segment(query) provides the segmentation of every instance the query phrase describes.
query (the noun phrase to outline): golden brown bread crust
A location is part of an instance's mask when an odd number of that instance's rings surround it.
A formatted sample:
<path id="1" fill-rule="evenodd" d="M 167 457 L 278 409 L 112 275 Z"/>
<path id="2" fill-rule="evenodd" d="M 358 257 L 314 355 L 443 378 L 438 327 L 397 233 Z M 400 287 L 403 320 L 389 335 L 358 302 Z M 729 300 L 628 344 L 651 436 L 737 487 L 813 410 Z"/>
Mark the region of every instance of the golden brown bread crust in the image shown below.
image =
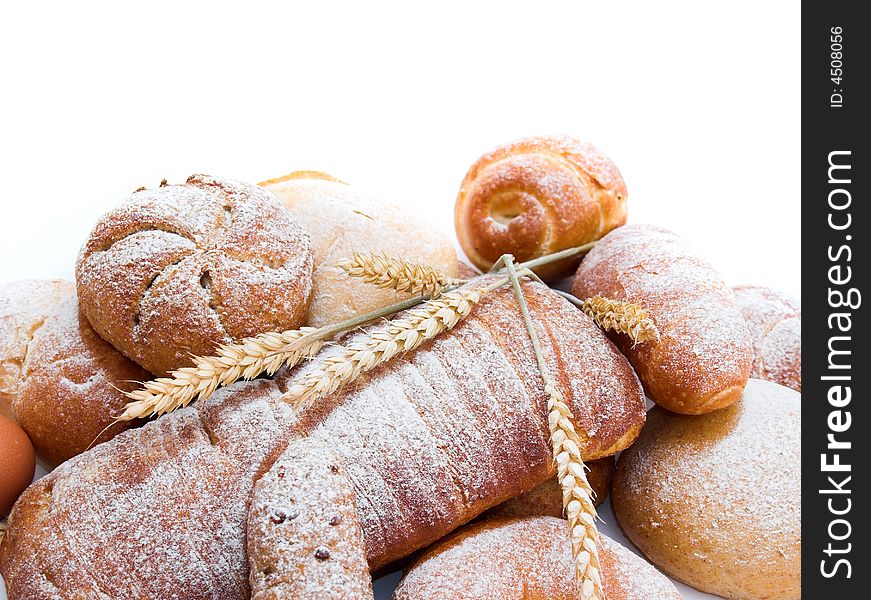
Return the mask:
<path id="1" fill-rule="evenodd" d="M 568 523 L 564 520 L 546 516 L 520 518 L 494 518 L 468 525 L 431 548 L 408 569 L 393 595 L 393 600 L 434 600 L 448 598 L 471 600 L 574 600 L 583 598 L 575 582 Z M 678 600 L 682 597 L 670 581 L 644 560 L 602 534 L 601 545 L 602 583 L 607 600 Z"/>
<path id="2" fill-rule="evenodd" d="M 349 277 L 337 264 L 358 251 L 401 257 L 409 262 L 425 264 L 441 270 L 452 277 L 456 275 L 456 253 L 449 239 L 413 212 L 366 195 L 335 178 L 320 172 L 301 171 L 260 183 L 276 196 L 311 235 L 314 251 L 313 290 L 312 301 L 306 320 L 307 324 L 316 327 L 333 324 L 408 298 L 413 294 L 377 288 L 359 279 Z"/>
<path id="3" fill-rule="evenodd" d="M 73 284 L 63 280 L 23 280 L 6 284 L 0 286 L 0 413 L 14 419 L 12 404 L 18 393 L 21 368 L 28 351 L 28 346 L 34 334 L 42 325 L 45 320 L 74 290 Z"/>
<path id="4" fill-rule="evenodd" d="M 672 232 L 651 225 L 628 225 L 619 228 L 604 237 L 583 260 L 575 276 L 571 293 L 580 298 L 599 296 L 636 303 L 649 310 L 661 336 L 660 342 L 634 345 L 628 336 L 614 334 L 612 338 L 629 358 L 652 401 L 672 411 L 687 414 L 703 414 L 729 405 L 738 399 L 748 379 L 753 358 L 752 342 L 731 290 L 711 266 L 697 256 L 689 245 Z"/>
<path id="5" fill-rule="evenodd" d="M 799 301 L 782 292 L 768 287 L 746 285 L 734 287 L 737 303 L 748 324 L 749 330 L 754 342 L 755 356 L 751 376 L 781 384 L 801 392 L 801 305 Z"/>
<path id="6" fill-rule="evenodd" d="M 546 401 L 529 341 L 510 288 L 488 295 L 458 327 L 385 367 L 369 373 L 296 421 L 295 413 L 278 399 L 283 389 L 319 365 L 317 360 L 292 372 L 281 371 L 275 381 L 258 380 L 221 389 L 207 400 L 129 431 L 69 461 L 29 488 L 12 510 L 8 534 L 0 548 L 0 569 L 13 597 L 34 597 L 55 592 L 96 596 L 104 588 L 124 597 L 245 598 L 250 593 L 244 547 L 244 528 L 253 482 L 275 462 L 292 437 L 305 434 L 326 442 L 340 458 L 353 484 L 371 568 L 376 569 L 432 542 L 496 504 L 531 488 L 554 474 L 546 420 Z M 644 400 L 639 382 L 625 358 L 581 312 L 539 284 L 525 284 L 531 313 L 538 326 L 546 359 L 575 415 L 577 427 L 590 436 L 581 451 L 588 460 L 614 454 L 637 437 L 644 419 Z"/>
<path id="7" fill-rule="evenodd" d="M 136 388 L 136 381 L 146 381 L 152 377 L 149 373 L 125 357 L 97 335 L 79 309 L 74 290 L 71 285 L 67 298 L 34 334 L 22 369 L 19 393 L 13 404 L 16 415 L 33 442 L 38 454 L 47 465 L 56 465 L 84 451 L 91 446 L 108 440 L 126 429 L 140 425 L 140 421 L 112 422 L 121 413 L 128 400 L 120 390 Z"/>
<path id="8" fill-rule="evenodd" d="M 741 400 L 731 407 L 702 416 L 677 415 L 654 407 L 638 441 L 621 455 L 612 489 L 612 507 L 623 530 L 654 564 L 674 577 L 705 592 L 736 599 L 794 600 L 800 598 L 801 500 L 800 452 L 801 398 L 797 392 L 770 382 L 750 379 Z"/>
<path id="9" fill-rule="evenodd" d="M 519 262 L 593 241 L 626 222 L 626 186 L 615 164 L 593 146 L 568 136 L 542 136 L 527 138 L 501 146 L 478 159 L 465 176 L 455 204 L 455 228 L 460 245 L 471 262 L 486 272 L 503 253 L 512 253 Z M 535 270 L 542 277 L 553 278 L 570 274 L 579 262 L 577 257 Z"/>
<path id="10" fill-rule="evenodd" d="M 534 488 L 491 509 L 484 514 L 483 518 L 500 517 L 552 516 L 558 518 L 564 518 L 562 491 L 556 478 L 552 477 Z M 609 493 L 615 464 L 614 456 L 603 458 L 587 462 L 587 479 L 594 493 L 594 505 L 599 506 L 604 502 Z"/>
<path id="11" fill-rule="evenodd" d="M 465 263 L 461 261 L 457 261 L 457 277 L 461 279 L 470 279 L 477 276 L 481 274 L 478 270 Z"/>
<path id="12" fill-rule="evenodd" d="M 301 438 L 290 443 L 282 455 L 255 485 L 248 514 L 246 547 L 250 572 L 251 600 L 279 600 L 312 598 L 344 600 L 363 600 L 373 598 L 372 583 L 366 559 L 365 543 L 355 503 L 352 484 L 339 460 L 327 447 L 308 438 Z"/>
<path id="13" fill-rule="evenodd" d="M 308 235 L 272 195 L 255 185 L 196 174 L 181 185 L 163 185 L 157 190 L 139 190 L 100 220 L 85 243 L 75 268 L 80 305 L 96 331 L 131 359 L 158 375 L 190 363 L 190 355 L 212 355 L 215 346 L 266 331 L 294 329 L 301 325 L 309 304 L 313 255 Z"/>

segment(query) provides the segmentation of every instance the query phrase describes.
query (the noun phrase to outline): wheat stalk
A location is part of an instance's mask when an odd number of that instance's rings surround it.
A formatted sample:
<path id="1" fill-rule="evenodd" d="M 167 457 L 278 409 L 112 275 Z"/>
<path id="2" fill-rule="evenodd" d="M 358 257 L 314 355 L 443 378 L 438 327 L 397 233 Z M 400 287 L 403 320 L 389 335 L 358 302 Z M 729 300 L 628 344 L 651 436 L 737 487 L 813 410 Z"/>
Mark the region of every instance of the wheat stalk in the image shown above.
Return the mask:
<path id="1" fill-rule="evenodd" d="M 351 258 L 342 261 L 338 264 L 349 276 L 361 278 L 367 283 L 383 288 L 397 291 L 431 296 L 435 296 L 447 287 L 462 284 L 463 280 L 453 278 L 439 270 L 429 266 L 408 262 L 400 258 L 389 257 L 385 254 L 380 255 L 369 253 L 354 253 Z"/>
<path id="2" fill-rule="evenodd" d="M 413 350 L 425 341 L 451 329 L 470 313 L 473 305 L 479 302 L 482 296 L 489 288 L 484 290 L 460 289 L 446 292 L 438 298 L 426 301 L 423 306 L 413 309 L 387 323 L 385 327 L 373 332 L 368 332 L 341 349 L 337 354 L 325 358 L 317 369 L 307 374 L 303 380 L 292 385 L 283 396 L 283 400 L 294 405 L 297 410 L 308 408 L 318 399 L 334 392 L 340 387 L 357 379 L 361 374 L 389 361 L 396 356 Z"/>
<path id="3" fill-rule="evenodd" d="M 124 413 L 117 419 L 128 420 L 163 414 L 187 405 L 196 398 L 206 399 L 220 386 L 228 385 L 241 378 L 250 380 L 265 372 L 272 376 L 282 365 L 294 366 L 305 358 L 313 356 L 321 350 L 325 339 L 321 330 L 306 327 L 296 330 L 266 333 L 243 339 L 240 343 L 220 345 L 214 356 L 196 357 L 194 366 L 183 367 L 171 372 L 169 377 L 161 377 L 143 384 L 142 388 L 124 394 L 133 401 L 126 405 Z"/>
<path id="4" fill-rule="evenodd" d="M 600 327 L 605 330 L 612 330 L 629 335 L 635 345 L 647 341 L 660 341 L 659 332 L 649 314 L 648 310 L 636 304 L 604 298 L 600 296 L 594 296 L 583 301 L 581 305 L 582 310 Z"/>
<path id="5" fill-rule="evenodd" d="M 553 456 L 557 469 L 557 477 L 563 493 L 563 507 L 569 524 L 576 581 L 580 583 L 581 597 L 586 600 L 603 600 L 604 594 L 601 580 L 599 555 L 600 537 L 595 521 L 597 514 L 593 500 L 593 492 L 586 476 L 586 469 L 581 454 L 582 441 L 573 424 L 573 416 L 564 398 L 552 380 L 539 341 L 511 256 L 506 254 L 500 260 L 508 273 L 529 335 L 548 399 L 548 422 Z"/>

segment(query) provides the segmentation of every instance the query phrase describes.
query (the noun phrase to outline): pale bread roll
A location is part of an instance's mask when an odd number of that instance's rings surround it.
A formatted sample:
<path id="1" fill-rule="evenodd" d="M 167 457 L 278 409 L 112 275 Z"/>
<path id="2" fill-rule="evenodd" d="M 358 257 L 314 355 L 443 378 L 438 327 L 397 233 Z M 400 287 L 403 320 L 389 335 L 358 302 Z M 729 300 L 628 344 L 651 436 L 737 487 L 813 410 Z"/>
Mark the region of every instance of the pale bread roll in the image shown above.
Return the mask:
<path id="1" fill-rule="evenodd" d="M 260 184 L 280 199 L 293 215 L 308 231 L 314 246 L 313 294 L 307 322 L 311 326 L 317 327 L 341 321 L 405 299 L 412 295 L 378 288 L 349 276 L 338 265 L 339 261 L 348 258 L 355 252 L 381 253 L 437 268 L 453 277 L 457 274 L 456 254 L 448 238 L 409 210 L 363 195 L 350 186 L 322 173 L 302 170 Z"/>
<path id="2" fill-rule="evenodd" d="M 545 516 L 518 518 L 494 518 L 467 526 L 432 547 L 408 569 L 393 596 L 393 600 L 439 600 L 448 598 L 470 600 L 574 600 L 582 598 L 575 580 L 568 524 L 566 520 Z M 681 596 L 670 581 L 644 560 L 613 540 L 601 534 L 601 572 L 604 591 L 608 600 L 680 600 Z"/>
<path id="3" fill-rule="evenodd" d="M 746 285 L 734 287 L 736 301 L 747 322 L 755 347 L 755 356 L 751 376 L 781 384 L 801 392 L 801 302 L 786 294 L 768 287 Z"/>
<path id="4" fill-rule="evenodd" d="M 34 333 L 57 308 L 75 289 L 74 284 L 63 280 L 22 280 L 0 286 L 0 414 L 14 418 L 12 404 L 18 393 L 21 369 L 31 339 Z"/>
<path id="5" fill-rule="evenodd" d="M 628 537 L 664 572 L 702 591 L 733 599 L 752 600 L 794 600 L 800 598 L 801 504 L 801 395 L 787 387 L 751 378 L 739 403 L 703 416 L 676 415 L 656 406 L 652 411 L 638 441 L 621 455 L 612 489 L 612 504 L 616 517 Z"/>

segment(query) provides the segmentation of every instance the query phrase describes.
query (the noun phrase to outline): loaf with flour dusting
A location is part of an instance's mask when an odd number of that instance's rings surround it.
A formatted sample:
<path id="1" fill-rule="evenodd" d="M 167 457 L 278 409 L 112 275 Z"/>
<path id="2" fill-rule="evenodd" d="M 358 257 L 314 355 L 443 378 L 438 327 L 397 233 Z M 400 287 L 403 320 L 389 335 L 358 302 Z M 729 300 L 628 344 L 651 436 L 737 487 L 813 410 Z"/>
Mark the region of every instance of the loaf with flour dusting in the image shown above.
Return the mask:
<path id="1" fill-rule="evenodd" d="M 11 511 L 8 534 L 0 547 L 0 569 L 13 597 L 70 596 L 98 597 L 107 590 L 121 597 L 245 599 L 250 593 L 244 535 L 251 493 L 256 480 L 272 466 L 293 438 L 307 435 L 328 445 L 342 463 L 352 483 L 371 570 L 375 570 L 437 540 L 494 505 L 532 488 L 554 474 L 546 417 L 547 402 L 527 334 L 510 288 L 486 295 L 467 318 L 450 332 L 370 373 L 299 416 L 279 399 L 283 390 L 316 367 L 336 347 L 329 348 L 312 363 L 279 372 L 275 380 L 245 381 L 220 390 L 208 399 L 130 431 L 71 460 L 29 488 Z M 641 429 L 645 415 L 642 389 L 629 363 L 585 315 L 540 284 L 524 284 L 549 368 L 570 406 L 583 439 L 582 455 L 589 460 L 611 455 L 630 445 Z"/>
<path id="2" fill-rule="evenodd" d="M 494 518 L 470 525 L 430 549 L 409 568 L 394 593 L 393 600 L 439 600 L 447 598 L 469 600 L 579 600 L 583 597 L 574 577 L 575 567 L 572 558 L 568 524 L 565 520 L 546 516 L 519 518 Z M 605 597 L 609 600 L 680 600 L 681 596 L 673 584 L 646 561 L 608 537 L 601 535 L 601 573 Z"/>
<path id="3" fill-rule="evenodd" d="M 97 335 L 79 309 L 74 284 L 56 280 L 24 282 L 0 287 L 0 297 L 15 300 L 15 310 L 10 305 L 5 311 L 6 318 L 0 317 L 0 339 L 17 338 L 20 356 L 15 373 L 9 372 L 4 388 L 16 418 L 28 434 L 42 462 L 50 466 L 58 464 L 82 452 L 92 445 L 105 441 L 124 430 L 139 425 L 139 421 L 113 422 L 128 401 L 121 390 L 135 388 L 136 382 L 151 378 L 150 374 L 125 357 Z M 40 318 L 29 328 L 15 327 L 13 315 L 23 318 L 37 309 Z M 0 346 L 0 353 L 14 354 L 16 345 Z M 45 307 L 46 298 L 51 298 L 50 310 Z"/>
<path id="4" fill-rule="evenodd" d="M 649 310 L 661 338 L 658 343 L 633 344 L 629 336 L 615 335 L 613 339 L 629 358 L 652 400 L 670 411 L 687 414 L 703 414 L 729 405 L 738 399 L 749 377 L 753 356 L 753 347 L 745 321 L 738 309 L 733 292 L 710 264 L 698 257 L 690 245 L 670 231 L 650 225 L 628 225 L 617 229 L 602 238 L 583 260 L 574 279 L 572 293 L 579 298 L 598 296 L 635 303 Z"/>
<path id="5" fill-rule="evenodd" d="M 778 290 L 762 286 L 743 285 L 734 288 L 737 303 L 748 324 L 755 348 L 755 356 L 751 376 L 775 382 L 801 392 L 801 305 L 799 301 Z"/>
<path id="6" fill-rule="evenodd" d="M 364 600 L 373 598 L 372 582 L 367 563 L 365 543 L 354 498 L 353 486 L 339 458 L 325 445 L 310 438 L 301 438 L 290 443 L 284 453 L 255 485 L 248 514 L 246 547 L 250 572 L 251 600 L 307 599 Z"/>

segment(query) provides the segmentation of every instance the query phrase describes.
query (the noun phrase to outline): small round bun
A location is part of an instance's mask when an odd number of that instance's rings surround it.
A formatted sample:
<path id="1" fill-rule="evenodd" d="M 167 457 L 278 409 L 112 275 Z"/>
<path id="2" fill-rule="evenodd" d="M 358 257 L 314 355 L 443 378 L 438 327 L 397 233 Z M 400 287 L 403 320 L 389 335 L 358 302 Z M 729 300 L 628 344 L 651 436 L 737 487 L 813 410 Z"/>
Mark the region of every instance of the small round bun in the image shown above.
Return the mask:
<path id="1" fill-rule="evenodd" d="M 211 355 L 217 345 L 267 331 L 293 330 L 302 324 L 309 303 L 313 257 L 309 236 L 272 195 L 256 185 L 196 174 L 181 185 L 161 185 L 159 189 L 137 191 L 99 221 L 84 246 L 75 269 L 80 305 L 96 331 L 123 353 L 151 372 L 162 375 L 173 369 L 190 364 L 191 355 Z"/>
<path id="2" fill-rule="evenodd" d="M 622 177 L 614 163 L 592 145 L 567 136 L 542 136 L 523 139 L 500 147 L 480 157 L 464 177 L 455 205 L 455 229 L 462 249 L 473 264 L 486 272 L 503 253 L 512 253 L 519 262 L 593 241 L 626 222 L 627 190 Z M 571 274 L 581 258 L 574 258 L 537 269 L 539 276 L 553 278 Z"/>
<path id="3" fill-rule="evenodd" d="M 461 598 L 465 600 L 574 600 L 583 598 L 575 580 L 567 520 L 546 516 L 519 518 L 495 518 L 468 525 L 432 547 L 408 569 L 394 593 L 393 600 L 440 600 L 446 598 Z M 643 559 L 609 538 L 601 534 L 601 559 L 603 587 L 607 600 L 680 600 L 680 594 L 671 582 Z"/>
<path id="4" fill-rule="evenodd" d="M 340 261 L 350 258 L 354 252 L 381 254 L 402 258 L 410 262 L 428 265 L 441 270 L 452 277 L 456 276 L 457 264 L 456 253 L 449 238 L 413 211 L 367 195 L 334 177 L 315 171 L 297 171 L 259 184 L 275 195 L 310 234 L 314 247 L 313 295 L 306 324 L 316 327 L 332 324 L 409 298 L 413 294 L 378 288 L 359 279 L 350 277 L 339 265 Z"/>
<path id="5" fill-rule="evenodd" d="M 556 478 L 552 477 L 531 490 L 500 504 L 487 512 L 489 516 L 521 517 L 528 516 L 550 516 L 562 518 L 564 514 L 563 506 L 562 491 Z M 587 479 L 594 493 L 594 505 L 598 506 L 602 504 L 609 494 L 615 463 L 615 458 L 610 456 L 601 459 L 585 462 L 588 468 Z"/>
<path id="6" fill-rule="evenodd" d="M 768 287 L 744 285 L 734 288 L 736 301 L 747 322 L 755 347 L 755 358 L 751 373 L 752 377 L 769 380 L 801 392 L 801 303 L 785 293 Z"/>
<path id="7" fill-rule="evenodd" d="M 801 397 L 797 391 L 769 382 L 751 378 L 738 404 L 703 416 L 676 415 L 656 406 L 650 413 L 638 441 L 621 455 L 612 489 L 612 504 L 616 517 L 628 537 L 663 571 L 699 590 L 732 599 L 794 600 L 800 598 L 801 503 L 800 466 Z"/>
<path id="8" fill-rule="evenodd" d="M 49 280 L 34 280 L 17 281 L 0 286 L 0 414 L 16 419 L 13 413 L 12 405 L 19 392 L 21 368 L 28 351 L 28 346 L 34 334 L 51 314 L 76 291 L 72 282 L 57 279 Z"/>

